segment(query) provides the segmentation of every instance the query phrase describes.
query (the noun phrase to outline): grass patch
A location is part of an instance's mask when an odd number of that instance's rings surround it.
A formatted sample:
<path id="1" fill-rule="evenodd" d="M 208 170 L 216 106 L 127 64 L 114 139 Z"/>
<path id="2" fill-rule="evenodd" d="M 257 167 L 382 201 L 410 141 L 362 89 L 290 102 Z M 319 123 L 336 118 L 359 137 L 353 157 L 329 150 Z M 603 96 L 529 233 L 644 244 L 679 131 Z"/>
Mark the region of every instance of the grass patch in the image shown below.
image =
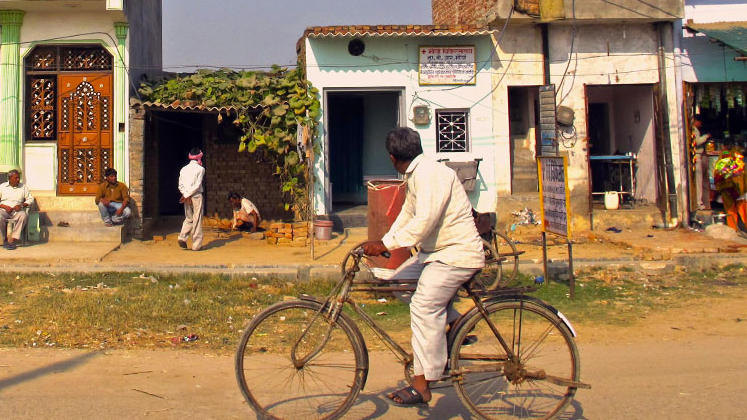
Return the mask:
<path id="1" fill-rule="evenodd" d="M 275 302 L 305 294 L 323 297 L 328 294 L 333 284 L 327 281 L 293 283 L 275 278 L 233 277 L 218 275 L 148 275 L 113 273 L 74 274 L 1 274 L 0 279 L 0 347 L 66 347 L 108 349 L 112 348 L 187 347 L 207 348 L 230 352 L 234 350 L 244 325 L 258 312 Z M 533 295 L 560 309 L 573 322 L 606 325 L 626 325 L 646 314 L 683 305 L 692 299 L 741 294 L 747 289 L 747 272 L 740 264 L 702 272 L 692 272 L 682 269 L 666 273 L 649 274 L 639 271 L 597 269 L 580 271 L 577 276 L 576 299 L 568 299 L 568 284 L 550 282 Z M 384 296 L 385 302 L 370 294 L 354 294 L 354 298 L 374 320 L 400 342 L 409 343 L 409 308 L 390 296 Z M 366 326 L 358 322 L 370 349 L 380 348 L 381 343 Z M 173 344 L 172 339 L 196 333 L 201 339 L 194 342 Z M 458 307 L 463 309 L 471 303 L 462 301 Z M 524 283 L 532 280 L 522 277 Z"/>
<path id="2" fill-rule="evenodd" d="M 318 281 L 295 283 L 275 278 L 232 277 L 220 275 L 169 275 L 163 276 L 113 273 L 99 274 L 4 274 L 0 275 L 0 346 L 26 347 L 130 348 L 149 347 L 173 347 L 172 339 L 195 333 L 201 338 L 195 342 L 178 344 L 178 346 L 202 347 L 233 350 L 239 339 L 243 326 L 258 312 L 279 300 L 295 298 L 301 294 L 326 297 L 332 286 L 332 282 Z M 404 323 L 398 328 L 393 318 L 405 318 L 409 316 L 407 307 L 397 302 L 378 303 L 373 296 L 360 296 L 365 310 L 386 328 L 405 329 L 410 323 Z M 375 315 L 382 311 L 388 312 L 385 317 Z"/>

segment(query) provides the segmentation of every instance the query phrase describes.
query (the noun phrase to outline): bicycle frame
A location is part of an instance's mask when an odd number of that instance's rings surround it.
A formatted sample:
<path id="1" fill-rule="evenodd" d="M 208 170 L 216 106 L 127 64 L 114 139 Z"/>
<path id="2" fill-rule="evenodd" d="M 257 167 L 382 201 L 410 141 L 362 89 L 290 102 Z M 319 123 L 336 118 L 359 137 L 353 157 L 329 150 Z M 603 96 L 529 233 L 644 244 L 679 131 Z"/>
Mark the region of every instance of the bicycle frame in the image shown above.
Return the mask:
<path id="1" fill-rule="evenodd" d="M 354 257 L 354 264 L 350 269 L 346 270 L 342 280 L 334 287 L 332 292 L 323 303 L 322 309 L 312 319 L 309 325 L 316 321 L 319 316 L 326 311 L 329 325 L 323 338 L 317 346 L 306 355 L 300 358 L 295 355 L 299 343 L 303 340 L 310 328 L 305 329 L 292 348 L 291 353 L 291 358 L 296 368 L 301 368 L 321 351 L 327 343 L 344 304 L 348 304 L 374 332 L 377 336 L 385 342 L 396 356 L 405 364 L 412 362 L 413 356 L 409 353 L 384 330 L 357 304 L 349 297 L 349 293 L 360 292 L 415 292 L 417 280 L 383 280 L 374 278 L 370 280 L 356 280 L 355 276 L 359 269 L 359 265 L 363 256 L 360 252 L 352 252 L 348 255 Z M 536 290 L 536 288 L 526 287 L 477 292 L 469 287 L 465 287 L 469 296 L 506 353 L 506 361 L 517 361 L 517 356 L 490 319 L 481 298 L 493 296 L 522 294 Z M 482 368 L 474 372 L 488 372 L 500 370 L 502 365 L 495 368 Z M 519 341 L 521 337 L 521 322 L 519 322 Z M 455 325 L 461 326 L 460 321 L 464 318 L 464 314 Z M 470 284 L 474 277 L 464 284 Z M 504 358 L 496 357 L 499 362 Z M 454 333 L 459 329 L 455 328 Z"/>

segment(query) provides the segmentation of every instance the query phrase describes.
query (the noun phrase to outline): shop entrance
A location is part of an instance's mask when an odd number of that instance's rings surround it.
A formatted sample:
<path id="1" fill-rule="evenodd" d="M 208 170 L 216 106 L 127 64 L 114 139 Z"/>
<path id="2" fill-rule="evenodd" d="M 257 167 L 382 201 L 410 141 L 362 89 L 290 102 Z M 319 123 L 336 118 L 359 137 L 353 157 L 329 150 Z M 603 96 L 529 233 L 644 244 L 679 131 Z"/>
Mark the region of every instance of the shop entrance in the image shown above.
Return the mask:
<path id="1" fill-rule="evenodd" d="M 178 187 L 179 174 L 182 167 L 189 162 L 187 157 L 189 152 L 192 148 L 198 148 L 204 151 L 203 132 L 203 117 L 201 113 L 183 112 L 166 112 L 152 112 L 153 118 L 157 120 L 156 142 L 153 146 L 156 151 L 152 157 L 145 156 L 146 161 L 155 163 L 151 166 L 148 164 L 146 177 L 155 176 L 155 180 L 151 179 L 147 184 L 157 190 L 158 202 L 158 208 L 157 212 L 160 216 L 183 215 L 183 205 L 179 202 L 180 194 Z M 207 202 L 207 189 L 205 183 L 205 201 Z"/>
<path id="2" fill-rule="evenodd" d="M 686 85 L 686 127 L 687 125 L 690 171 L 690 206 L 691 210 L 721 208 L 722 204 L 716 189 L 714 174 L 716 163 L 722 153 L 736 148 L 743 153 L 747 148 L 747 82 L 735 82 L 731 83 L 699 83 Z M 695 148 L 693 123 L 696 116 L 700 118 L 701 124 L 699 131 L 701 135 L 710 135 L 710 140 L 703 146 Z M 702 165 L 700 173 L 702 177 L 699 183 L 695 178 L 696 171 L 695 165 Z M 697 193 L 697 186 L 702 187 L 702 194 Z M 698 197 L 702 195 L 702 203 L 698 203 Z"/>
<path id="3" fill-rule="evenodd" d="M 398 174 L 392 165 L 385 148 L 385 139 L 388 131 L 400 125 L 401 118 L 400 113 L 401 90 L 349 91 L 326 91 L 326 128 L 327 140 L 326 144 L 328 181 L 326 185 L 326 203 L 328 212 L 367 204 L 367 181 L 371 179 L 386 179 L 397 178 Z"/>
<path id="4" fill-rule="evenodd" d="M 653 85 L 624 85 L 612 86 L 586 86 L 587 110 L 587 131 L 589 138 L 589 161 L 592 201 L 603 202 L 605 193 L 616 193 L 623 203 L 655 203 L 657 199 L 657 167 L 656 163 L 653 96 Z"/>

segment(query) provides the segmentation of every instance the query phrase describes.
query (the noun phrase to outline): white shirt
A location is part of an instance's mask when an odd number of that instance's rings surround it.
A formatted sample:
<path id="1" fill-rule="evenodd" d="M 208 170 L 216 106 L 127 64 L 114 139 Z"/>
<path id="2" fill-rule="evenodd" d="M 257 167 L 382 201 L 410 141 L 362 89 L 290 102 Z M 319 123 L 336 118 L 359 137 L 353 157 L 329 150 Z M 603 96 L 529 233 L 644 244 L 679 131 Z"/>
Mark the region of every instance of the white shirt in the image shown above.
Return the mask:
<path id="1" fill-rule="evenodd" d="M 241 206 L 238 210 L 234 210 L 234 218 L 233 225 L 234 229 L 239 218 L 239 212 L 244 211 L 248 216 L 252 212 L 256 212 L 257 216 L 261 218 L 260 213 L 256 206 L 252 202 L 246 198 L 241 198 Z"/>
<path id="2" fill-rule="evenodd" d="M 243 211 L 248 214 L 251 214 L 251 212 L 255 212 L 260 217 L 260 213 L 258 209 L 251 201 L 246 198 L 242 198 L 241 201 L 241 206 L 240 210 L 244 210 Z"/>
<path id="3" fill-rule="evenodd" d="M 200 165 L 194 160 L 191 160 L 187 165 L 182 168 L 180 172 L 178 188 L 184 198 L 188 198 L 197 193 L 203 193 L 202 183 L 205 171 L 205 168 Z"/>
<path id="4" fill-rule="evenodd" d="M 478 234 L 472 214 L 472 208 L 465 191 L 455 172 L 444 165 L 426 158 L 421 154 L 412 161 L 406 170 L 405 177 L 407 187 L 405 200 L 400 213 L 387 234 L 382 239 L 385 246 L 390 249 L 420 245 L 419 262 L 424 263 L 438 261 L 451 266 L 463 268 L 484 268 L 484 256 L 482 242 Z"/>
<path id="5" fill-rule="evenodd" d="M 23 203 L 27 203 L 30 207 L 33 203 L 34 199 L 27 186 L 23 183 L 19 182 L 17 186 L 15 187 L 10 186 L 9 181 L 4 183 L 0 184 L 0 204 L 8 206 L 12 208 Z"/>

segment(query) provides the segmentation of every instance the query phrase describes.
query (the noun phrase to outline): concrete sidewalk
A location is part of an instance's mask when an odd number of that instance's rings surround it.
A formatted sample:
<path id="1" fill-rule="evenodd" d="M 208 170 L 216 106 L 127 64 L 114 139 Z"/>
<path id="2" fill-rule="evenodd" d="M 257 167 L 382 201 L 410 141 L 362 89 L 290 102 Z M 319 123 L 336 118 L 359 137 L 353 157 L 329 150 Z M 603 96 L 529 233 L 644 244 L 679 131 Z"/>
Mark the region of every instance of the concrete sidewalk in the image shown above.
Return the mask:
<path id="1" fill-rule="evenodd" d="M 155 233 L 156 240 L 142 241 L 134 240 L 120 245 L 109 243 L 39 243 L 9 251 L 0 249 L 0 271 L 11 272 L 106 272 L 215 273 L 261 275 L 271 274 L 300 279 L 332 276 L 339 273 L 339 264 L 350 249 L 367 239 L 367 228 L 348 229 L 343 233 L 334 232 L 331 240 L 315 243 L 313 259 L 310 247 L 293 247 L 269 244 L 263 240 L 251 240 L 246 234 L 215 229 L 205 229 L 204 249 L 198 252 L 178 248 L 176 228 L 166 226 Z M 747 263 L 747 245 L 707 237 L 704 233 L 682 228 L 671 230 L 647 228 L 625 228 L 619 233 L 605 231 L 588 233 L 574 237 L 573 254 L 574 268 L 586 266 L 608 266 L 612 264 L 663 267 L 669 264 L 683 265 L 721 263 Z M 542 269 L 542 252 L 540 230 L 536 227 L 519 226 L 511 235 L 520 251 L 524 251 L 520 258 L 520 271 L 531 274 L 539 274 Z M 567 270 L 568 250 L 566 243 L 549 236 L 548 257 L 554 270 Z"/>

